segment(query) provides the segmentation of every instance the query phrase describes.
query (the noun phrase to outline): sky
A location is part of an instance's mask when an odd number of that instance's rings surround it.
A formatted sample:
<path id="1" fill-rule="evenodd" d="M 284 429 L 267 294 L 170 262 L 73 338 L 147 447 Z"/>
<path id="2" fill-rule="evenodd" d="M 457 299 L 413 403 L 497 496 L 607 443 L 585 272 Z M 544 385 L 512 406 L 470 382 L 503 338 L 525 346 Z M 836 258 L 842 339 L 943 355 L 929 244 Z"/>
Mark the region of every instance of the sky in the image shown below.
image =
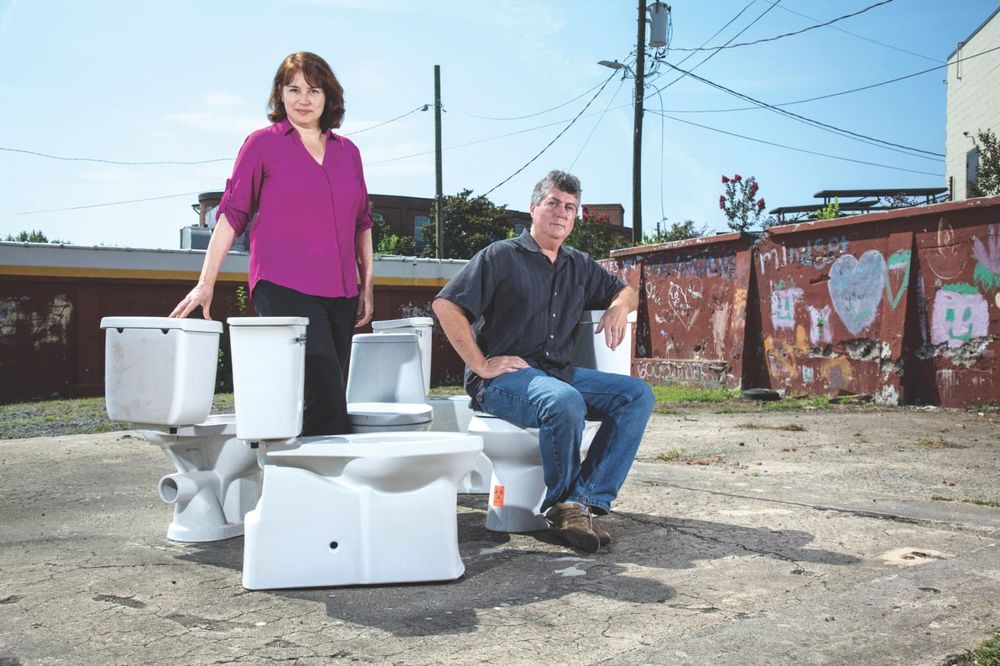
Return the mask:
<path id="1" fill-rule="evenodd" d="M 583 181 L 583 203 L 621 203 L 631 226 L 634 71 L 638 3 L 624 0 L 495 0 L 488 2 L 370 0 L 0 0 L 0 158 L 0 237 L 31 229 L 74 244 L 177 249 L 181 228 L 196 223 L 197 192 L 222 189 L 246 134 L 267 124 L 266 104 L 274 71 L 288 52 L 311 50 L 328 60 L 345 89 L 346 115 L 341 132 L 359 145 L 371 193 L 434 197 L 434 108 L 434 93 L 434 65 L 441 66 L 443 117 L 443 192 L 450 195 L 467 188 L 518 211 L 528 209 L 532 187 L 550 168 L 569 170 Z M 945 129 L 946 59 L 997 7 L 996 0 L 893 0 L 822 28 L 817 25 L 877 4 L 876 0 L 673 0 L 670 41 L 656 72 L 647 56 L 642 175 L 643 230 L 691 219 L 712 233 L 727 228 L 718 204 L 722 174 L 756 176 L 768 207 L 815 203 L 813 193 L 825 189 L 944 186 Z M 926 152 L 916 153 L 855 140 L 753 105 L 734 92 L 843 130 Z M 797 104 L 790 103 L 880 83 L 937 66 L 941 69 L 865 90 Z M 596 63 L 613 59 L 633 66 L 617 73 Z M 107 162 L 199 162 L 203 164 L 112 164 Z M 670 65 L 694 72 L 682 79 Z"/>

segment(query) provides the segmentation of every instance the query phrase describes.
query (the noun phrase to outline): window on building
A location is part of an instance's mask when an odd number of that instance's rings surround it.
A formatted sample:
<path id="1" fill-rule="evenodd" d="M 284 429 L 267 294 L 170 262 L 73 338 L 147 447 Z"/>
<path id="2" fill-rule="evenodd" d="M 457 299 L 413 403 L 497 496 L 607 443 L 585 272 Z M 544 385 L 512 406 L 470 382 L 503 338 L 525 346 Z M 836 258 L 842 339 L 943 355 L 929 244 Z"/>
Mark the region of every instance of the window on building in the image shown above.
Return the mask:
<path id="1" fill-rule="evenodd" d="M 423 249 L 431 240 L 425 237 L 424 228 L 430 221 L 429 216 L 419 215 L 414 218 L 414 236 L 418 249 Z"/>
<path id="2" fill-rule="evenodd" d="M 980 160 L 980 155 L 979 148 L 976 147 L 967 152 L 966 167 L 966 197 L 973 197 L 982 196 L 977 185 L 977 176 Z"/>
<path id="3" fill-rule="evenodd" d="M 524 232 L 525 228 L 526 228 L 524 224 L 518 223 L 517 222 L 514 226 L 514 230 L 516 234 L 516 235 L 520 235 Z"/>

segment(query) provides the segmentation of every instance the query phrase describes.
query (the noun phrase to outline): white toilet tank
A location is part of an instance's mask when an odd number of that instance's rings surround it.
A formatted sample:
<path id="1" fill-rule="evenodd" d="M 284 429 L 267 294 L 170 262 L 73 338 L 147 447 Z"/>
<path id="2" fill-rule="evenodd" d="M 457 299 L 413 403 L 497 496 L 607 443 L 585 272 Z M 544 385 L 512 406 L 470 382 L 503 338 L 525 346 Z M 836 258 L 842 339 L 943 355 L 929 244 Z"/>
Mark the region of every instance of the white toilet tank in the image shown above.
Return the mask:
<path id="1" fill-rule="evenodd" d="M 297 437 L 301 432 L 304 397 L 305 340 L 308 317 L 233 317 L 228 319 L 232 354 L 234 398 L 236 415 L 236 437 L 246 441 L 283 440 Z"/>
<path id="2" fill-rule="evenodd" d="M 204 422 L 211 410 L 215 387 L 221 322 L 208 320 L 158 317 L 104 317 L 100 327 L 106 331 L 105 358 L 105 396 L 109 419 L 142 424 L 172 426 L 194 425 Z"/>
<path id="3" fill-rule="evenodd" d="M 604 331 L 595 335 L 596 328 L 605 310 L 586 310 L 573 333 L 573 351 L 571 357 L 571 365 L 617 374 L 631 375 L 633 328 L 636 318 L 636 312 L 629 313 L 624 338 L 616 350 L 612 350 L 606 346 Z"/>
<path id="4" fill-rule="evenodd" d="M 346 391 L 347 403 L 371 403 L 375 402 L 402 403 L 425 403 L 426 395 L 418 336 L 413 333 L 383 333 L 379 334 L 357 334 L 353 337 Z"/>
<path id="5" fill-rule="evenodd" d="M 412 317 L 400 319 L 373 321 L 371 325 L 374 333 L 413 333 L 418 336 L 418 341 L 421 359 L 425 394 L 429 392 L 430 384 L 432 353 L 432 339 L 434 320 L 430 317 Z"/>

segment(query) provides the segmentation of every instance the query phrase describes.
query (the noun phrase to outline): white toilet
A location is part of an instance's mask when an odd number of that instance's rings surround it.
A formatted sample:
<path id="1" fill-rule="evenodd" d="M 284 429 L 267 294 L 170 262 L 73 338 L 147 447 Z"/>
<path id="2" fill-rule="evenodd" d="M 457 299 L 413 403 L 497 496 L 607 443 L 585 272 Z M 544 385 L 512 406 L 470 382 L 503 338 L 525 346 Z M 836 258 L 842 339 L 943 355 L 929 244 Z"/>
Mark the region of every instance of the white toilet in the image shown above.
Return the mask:
<path id="1" fill-rule="evenodd" d="M 256 504 L 261 492 L 261 476 L 255 454 L 235 436 L 235 414 L 209 416 L 214 393 L 221 322 L 192 319 L 173 319 L 158 317 L 104 317 L 100 327 L 106 331 L 105 394 L 109 419 L 137 424 L 142 437 L 159 445 L 178 471 L 159 480 L 158 495 L 175 509 L 166 536 L 178 542 L 209 542 L 243 535 L 245 514 Z"/>
<path id="2" fill-rule="evenodd" d="M 242 585 L 248 590 L 452 580 L 464 572 L 457 545 L 456 485 L 474 464 L 482 449 L 482 438 L 469 434 L 402 431 L 297 438 L 301 425 L 306 318 L 230 318 L 238 436 L 256 446 L 263 473 L 263 492 L 257 508 L 247 514 Z"/>
<path id="3" fill-rule="evenodd" d="M 432 406 L 434 415 L 431 430 L 439 432 L 468 432 L 470 423 L 475 413 L 471 408 L 470 399 L 466 394 L 462 396 L 453 396 L 428 398 L 428 403 Z M 488 456 L 483 452 L 467 476 L 459 482 L 458 493 L 463 494 L 485 494 L 489 492 L 493 470 L 493 466 Z"/>
<path id="4" fill-rule="evenodd" d="M 439 432 L 468 432 L 468 426 L 473 414 L 469 404 L 469 398 L 456 396 L 429 399 L 432 356 L 433 319 L 429 317 L 412 317 L 399 319 L 372 321 L 372 329 L 377 334 L 414 333 L 418 339 L 423 377 L 425 402 L 432 407 L 432 418 L 428 429 Z M 486 494 L 489 490 L 490 480 L 492 473 L 492 464 L 486 454 L 481 454 L 474 467 L 464 479 L 459 483 L 458 492 L 464 494 Z M 353 414 L 361 411 L 361 404 L 349 405 L 349 412 Z M 377 350 L 377 347 L 363 347 L 358 350 Z M 355 426 L 357 432 L 365 431 Z M 361 421 L 352 417 L 352 422 Z M 352 346 L 352 360 L 355 352 Z"/>
<path id="5" fill-rule="evenodd" d="M 426 387 L 419 338 L 415 333 L 356 334 L 353 338 L 346 390 L 349 420 L 353 433 L 413 431 L 425 431 L 430 429 L 433 418 L 433 408 L 426 403 Z"/>
<path id="6" fill-rule="evenodd" d="M 539 448 L 538 429 L 534 428 L 523 429 L 495 416 L 478 411 L 469 426 L 469 432 L 482 435 L 484 443 L 484 454 L 491 460 L 493 468 L 487 506 L 486 528 L 491 531 L 516 533 L 537 531 L 547 529 L 548 525 L 541 509 L 546 491 Z M 586 421 L 581 446 L 581 459 L 585 456 L 601 424 L 597 422 Z"/>
<path id="7" fill-rule="evenodd" d="M 547 522 L 540 510 L 546 491 L 538 442 L 538 430 L 533 428 L 523 429 L 492 415 L 477 412 L 469 424 L 468 431 L 483 436 L 485 455 L 492 461 L 493 471 L 488 499 L 486 529 L 500 532 L 526 532 L 547 529 Z M 635 313 L 630 313 L 624 340 L 614 352 L 606 347 L 604 333 L 595 335 L 594 331 L 604 311 L 585 311 L 574 333 L 571 363 L 575 366 L 622 374 L 630 374 L 632 349 L 632 328 L 636 318 Z M 601 423 L 587 421 L 585 425 L 580 456 L 584 457 Z"/>

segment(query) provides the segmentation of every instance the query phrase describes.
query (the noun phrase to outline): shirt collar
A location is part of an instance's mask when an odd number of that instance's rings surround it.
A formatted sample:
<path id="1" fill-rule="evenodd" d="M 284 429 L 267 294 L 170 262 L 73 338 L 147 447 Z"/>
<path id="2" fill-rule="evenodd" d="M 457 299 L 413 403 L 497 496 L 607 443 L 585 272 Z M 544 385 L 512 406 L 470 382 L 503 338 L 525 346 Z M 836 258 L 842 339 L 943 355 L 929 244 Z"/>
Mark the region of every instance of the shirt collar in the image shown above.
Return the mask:
<path id="1" fill-rule="evenodd" d="M 524 229 L 521 235 L 513 239 L 513 242 L 528 251 L 536 253 L 541 253 L 540 248 L 535 240 L 530 234 L 530 227 Z M 567 250 L 565 248 L 565 243 L 560 245 L 557 256 L 561 256 L 567 254 Z"/>
<path id="2" fill-rule="evenodd" d="M 293 132 L 294 128 L 289 120 L 286 118 L 275 124 L 275 126 L 281 134 L 286 136 Z M 337 140 L 341 139 L 338 135 L 334 134 L 332 129 L 328 129 L 325 133 L 328 139 Z"/>

